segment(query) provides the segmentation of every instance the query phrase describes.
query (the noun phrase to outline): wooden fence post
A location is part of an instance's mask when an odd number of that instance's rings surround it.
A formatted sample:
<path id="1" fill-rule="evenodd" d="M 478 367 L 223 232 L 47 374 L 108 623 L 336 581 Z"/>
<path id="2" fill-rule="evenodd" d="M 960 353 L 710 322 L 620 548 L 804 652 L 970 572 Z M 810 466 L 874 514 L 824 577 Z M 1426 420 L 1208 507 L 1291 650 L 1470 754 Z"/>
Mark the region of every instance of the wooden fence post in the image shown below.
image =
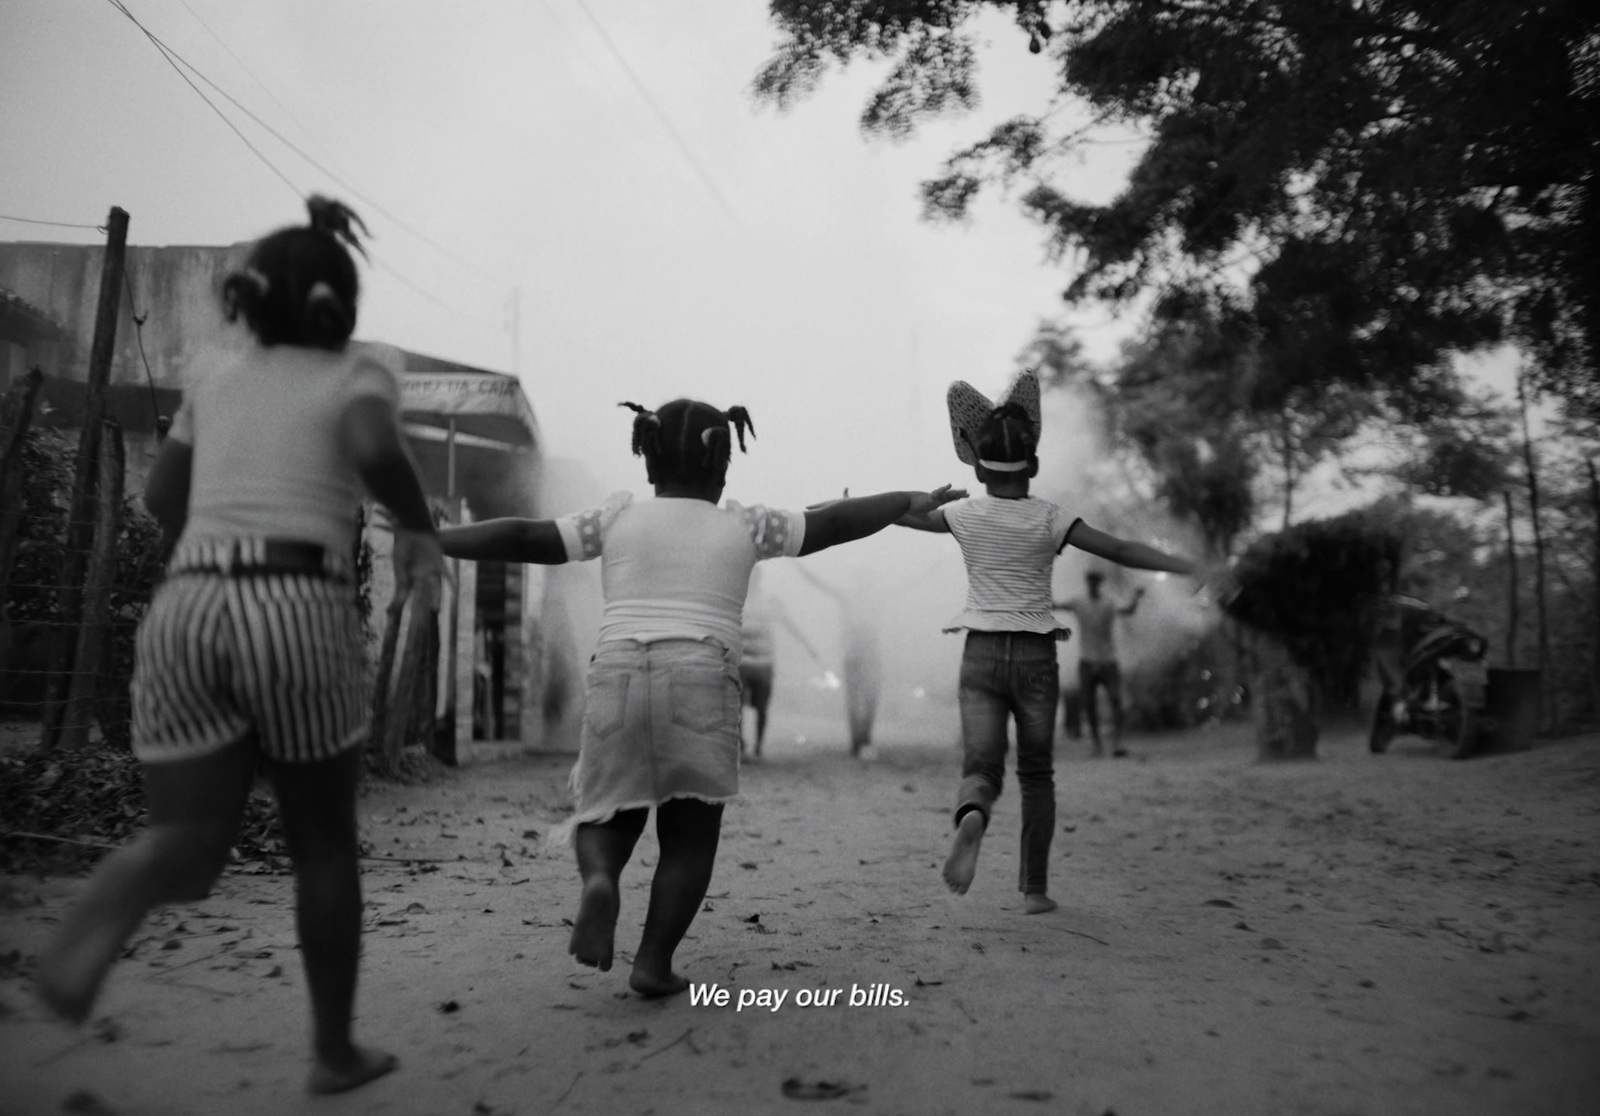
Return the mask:
<path id="1" fill-rule="evenodd" d="M 85 406 L 66 535 L 67 547 L 61 583 L 61 637 L 55 650 L 52 674 L 47 683 L 40 748 L 47 751 L 58 745 L 76 652 L 77 626 L 81 620 L 82 594 L 95 515 L 95 484 L 102 424 L 125 271 L 126 239 L 130 215 L 118 207 L 112 207 L 107 221 L 108 237 L 102 269 L 94 334 L 87 368 Z"/>
<path id="2" fill-rule="evenodd" d="M 62 749 L 81 748 L 88 743 L 90 726 L 94 722 L 101 686 L 108 630 L 111 592 L 116 576 L 124 483 L 125 449 L 120 425 L 108 418 L 100 442 L 97 475 L 98 500 L 93 539 L 82 591 L 82 616 L 57 744 Z"/>

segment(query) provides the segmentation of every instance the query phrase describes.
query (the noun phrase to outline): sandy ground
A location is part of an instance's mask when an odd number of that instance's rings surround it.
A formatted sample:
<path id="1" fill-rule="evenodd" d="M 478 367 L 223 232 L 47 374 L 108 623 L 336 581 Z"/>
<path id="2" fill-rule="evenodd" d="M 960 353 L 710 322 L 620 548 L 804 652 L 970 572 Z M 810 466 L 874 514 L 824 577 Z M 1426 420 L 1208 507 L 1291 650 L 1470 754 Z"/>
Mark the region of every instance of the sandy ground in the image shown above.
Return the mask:
<path id="1" fill-rule="evenodd" d="M 0 892 L 0 1112 L 265 1115 L 297 1112 L 417 1114 L 787 1112 L 846 1107 L 869 1113 L 1281 1114 L 1594 1114 L 1600 1102 L 1600 737 L 1544 742 L 1534 750 L 1453 764 L 1415 740 L 1374 758 L 1354 731 L 1325 735 L 1320 763 L 1258 767 L 1246 728 L 1133 740 L 1134 761 L 1088 760 L 1082 742 L 1058 743 L 1060 826 L 1051 876 L 1060 911 L 1027 918 L 1016 892 L 1016 793 L 1007 788 L 969 896 L 950 897 L 939 881 L 957 764 L 948 721 L 893 730 L 872 763 L 850 762 L 830 722 L 773 742 L 767 763 L 745 769 L 744 800 L 729 807 L 712 895 L 679 955 L 685 974 L 731 992 L 727 1006 L 640 1000 L 624 984 L 656 849 L 647 835 L 625 884 L 618 967 L 606 975 L 574 965 L 564 950 L 577 892 L 570 854 L 543 841 L 560 812 L 567 759 L 535 756 L 470 766 L 433 786 L 374 786 L 365 803 L 367 835 L 382 858 L 366 861 L 368 918 L 359 1033 L 402 1057 L 401 1071 L 352 1095 L 304 1098 L 305 1004 L 285 877 L 230 873 L 207 902 L 154 917 L 113 975 L 93 1025 L 77 1033 L 45 1018 L 27 984 L 31 960 L 78 881 L 10 878 Z"/>

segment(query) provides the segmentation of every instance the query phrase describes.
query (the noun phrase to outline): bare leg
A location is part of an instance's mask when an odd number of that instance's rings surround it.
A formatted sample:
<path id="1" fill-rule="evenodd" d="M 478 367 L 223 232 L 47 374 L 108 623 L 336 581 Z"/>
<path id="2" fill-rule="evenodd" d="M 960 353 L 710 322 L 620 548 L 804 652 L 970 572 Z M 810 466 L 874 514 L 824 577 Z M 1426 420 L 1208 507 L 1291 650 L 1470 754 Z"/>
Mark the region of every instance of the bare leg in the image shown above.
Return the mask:
<path id="1" fill-rule="evenodd" d="M 107 972 L 131 935 L 151 909 L 162 905 L 205 898 L 224 865 L 235 837 L 253 775 L 256 752 L 252 745 L 242 742 L 199 758 L 143 765 L 143 778 L 151 817 L 147 829 L 99 864 L 77 906 L 71 911 L 40 959 L 37 979 L 40 996 L 54 1012 L 75 1024 L 88 1018 Z"/>
<path id="2" fill-rule="evenodd" d="M 677 799 L 658 805 L 656 821 L 661 856 L 654 875 L 645 926 L 629 983 L 634 990 L 644 996 L 667 996 L 687 989 L 688 981 L 673 970 L 674 954 L 699 910 L 709 885 L 719 840 L 723 805 L 691 799 Z"/>
<path id="3" fill-rule="evenodd" d="M 582 885 L 579 910 L 569 944 L 569 952 L 582 964 L 606 971 L 612 967 L 615 927 L 620 904 L 618 886 L 620 874 L 626 865 L 641 833 L 648 814 L 646 808 L 620 811 L 607 822 L 579 824 L 574 841 Z"/>
<path id="4" fill-rule="evenodd" d="M 312 763 L 272 763 L 270 770 L 296 878 L 296 924 L 312 1005 L 314 1058 L 307 1089 L 316 1094 L 348 1091 L 392 1071 L 398 1064 L 394 1055 L 355 1045 L 350 1034 L 360 955 L 362 898 L 360 885 L 356 797 L 362 762 L 360 750 L 353 748 L 333 758 Z"/>
<path id="5" fill-rule="evenodd" d="M 1088 727 L 1092 745 L 1092 755 L 1096 757 L 1103 755 L 1103 747 L 1099 725 L 1097 688 L 1100 682 L 1099 674 L 1092 663 L 1079 661 L 1079 698 L 1082 713 Z"/>
<path id="6" fill-rule="evenodd" d="M 1092 755 L 1097 757 L 1103 755 L 1103 745 L 1100 730 L 1098 702 L 1098 683 L 1087 688 L 1084 695 L 1084 714 L 1092 742 Z"/>
<path id="7" fill-rule="evenodd" d="M 767 729 L 769 700 L 765 698 L 757 699 L 755 707 L 756 713 L 756 733 L 754 747 L 754 754 L 756 758 L 761 758 L 765 734 Z"/>
<path id="8" fill-rule="evenodd" d="M 1112 757 L 1122 757 L 1128 755 L 1122 744 L 1123 707 L 1119 686 L 1107 686 L 1111 709 L 1112 725 Z"/>

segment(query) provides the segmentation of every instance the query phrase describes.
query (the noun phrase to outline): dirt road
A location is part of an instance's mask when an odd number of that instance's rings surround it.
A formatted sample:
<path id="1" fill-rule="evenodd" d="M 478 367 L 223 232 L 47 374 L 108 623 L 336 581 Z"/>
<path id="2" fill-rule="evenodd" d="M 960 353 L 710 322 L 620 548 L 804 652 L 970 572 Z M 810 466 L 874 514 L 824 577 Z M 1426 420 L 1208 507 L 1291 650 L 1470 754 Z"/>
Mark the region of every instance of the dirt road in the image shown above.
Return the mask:
<path id="1" fill-rule="evenodd" d="M 1592 1114 L 1600 1100 L 1600 737 L 1547 743 L 1532 751 L 1452 764 L 1415 741 L 1373 758 L 1353 733 L 1325 736 L 1320 763 L 1257 767 L 1245 729 L 1134 741 L 1134 761 L 1088 761 L 1073 741 L 1059 744 L 1060 825 L 1052 874 L 1059 912 L 1026 918 L 1016 891 L 1016 796 L 1008 786 L 968 897 L 950 897 L 938 881 L 957 762 L 952 746 L 890 739 L 873 763 L 855 763 L 827 747 L 782 748 L 744 774 L 745 799 L 729 808 L 712 896 L 679 956 L 686 976 L 728 991 L 728 1003 L 646 1002 L 626 992 L 627 953 L 607 975 L 573 965 L 564 950 L 577 890 L 569 853 L 543 841 L 560 814 L 566 759 L 531 757 L 467 768 L 436 785 L 373 788 L 364 808 L 375 858 L 366 863 L 368 914 L 360 1034 L 402 1057 L 400 1072 L 352 1095 L 312 1101 L 301 1096 L 307 1014 L 284 876 L 229 874 L 207 902 L 153 919 L 114 974 L 93 1027 L 75 1034 L 46 1019 L 30 994 L 26 970 L 76 881 L 6 880 L 0 892 L 0 1113 L 287 1114 L 773 1113 L 846 1108 L 869 1113 L 1282 1114 Z M 648 835 L 626 880 L 619 948 L 636 942 L 655 845 Z"/>

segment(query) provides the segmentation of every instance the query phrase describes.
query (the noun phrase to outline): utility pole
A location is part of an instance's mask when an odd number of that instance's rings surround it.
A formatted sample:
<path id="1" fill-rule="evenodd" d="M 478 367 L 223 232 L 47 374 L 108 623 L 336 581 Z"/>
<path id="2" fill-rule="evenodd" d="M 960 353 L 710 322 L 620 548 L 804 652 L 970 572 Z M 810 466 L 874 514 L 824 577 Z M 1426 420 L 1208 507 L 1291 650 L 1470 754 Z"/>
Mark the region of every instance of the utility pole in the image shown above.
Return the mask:
<path id="1" fill-rule="evenodd" d="M 92 546 L 96 514 L 98 458 L 100 454 L 111 363 L 115 350 L 118 313 L 124 282 L 129 214 L 113 205 L 107 219 L 107 236 L 94 330 L 87 370 L 85 400 L 69 513 L 66 551 L 61 580 L 61 627 L 47 688 L 40 748 L 47 751 L 58 745 L 75 662 L 89 553 Z"/>

